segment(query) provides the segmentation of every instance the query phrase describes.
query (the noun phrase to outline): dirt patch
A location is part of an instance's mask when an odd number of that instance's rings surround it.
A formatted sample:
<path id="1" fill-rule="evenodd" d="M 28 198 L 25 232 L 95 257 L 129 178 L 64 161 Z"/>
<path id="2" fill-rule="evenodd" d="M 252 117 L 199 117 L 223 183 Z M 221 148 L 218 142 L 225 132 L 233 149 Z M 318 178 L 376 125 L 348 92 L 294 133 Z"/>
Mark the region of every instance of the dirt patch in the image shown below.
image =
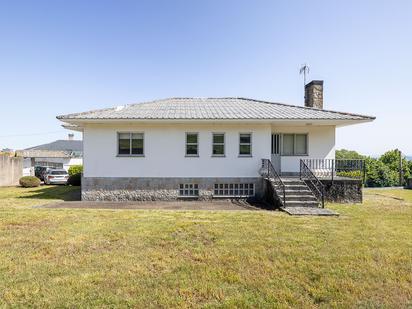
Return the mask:
<path id="1" fill-rule="evenodd" d="M 85 209 L 136 209 L 147 210 L 151 209 L 164 210 L 262 210 L 265 206 L 264 204 L 257 202 L 250 202 L 242 200 L 215 200 L 213 201 L 164 201 L 142 202 L 128 202 L 86 201 L 69 201 L 53 204 L 38 206 L 36 208 L 69 208 L 76 209 L 74 208 Z"/>

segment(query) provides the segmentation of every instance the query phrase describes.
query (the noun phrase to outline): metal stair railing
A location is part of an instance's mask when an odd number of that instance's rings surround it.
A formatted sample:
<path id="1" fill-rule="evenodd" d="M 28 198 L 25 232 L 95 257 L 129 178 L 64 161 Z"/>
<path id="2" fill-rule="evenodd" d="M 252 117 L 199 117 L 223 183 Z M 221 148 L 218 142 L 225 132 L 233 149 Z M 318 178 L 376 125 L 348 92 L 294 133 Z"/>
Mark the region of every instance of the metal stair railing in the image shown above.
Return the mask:
<path id="1" fill-rule="evenodd" d="M 312 171 L 305 162 L 305 161 L 301 159 L 300 162 L 300 179 L 303 180 L 321 204 L 321 207 L 324 208 L 325 196 L 325 190 L 324 186 L 321 182 L 314 174 Z"/>

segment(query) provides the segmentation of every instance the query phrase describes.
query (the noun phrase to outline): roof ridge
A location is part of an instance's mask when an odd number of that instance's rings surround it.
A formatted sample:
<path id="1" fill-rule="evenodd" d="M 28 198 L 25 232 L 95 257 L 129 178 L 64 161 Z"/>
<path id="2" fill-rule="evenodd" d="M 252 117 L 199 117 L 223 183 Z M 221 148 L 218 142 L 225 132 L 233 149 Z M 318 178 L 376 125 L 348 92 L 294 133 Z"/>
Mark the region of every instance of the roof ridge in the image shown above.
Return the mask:
<path id="1" fill-rule="evenodd" d="M 296 105 L 288 104 L 284 103 L 274 102 L 262 100 L 252 99 L 243 97 L 239 97 L 236 99 L 252 101 L 269 104 L 273 104 L 283 106 L 291 107 L 309 110 L 317 111 L 321 111 L 339 114 L 342 114 L 351 116 L 364 117 L 373 119 L 377 119 L 376 118 L 375 116 L 365 115 L 353 113 L 337 111 L 333 110 L 323 109 L 319 109 L 311 107 Z"/>

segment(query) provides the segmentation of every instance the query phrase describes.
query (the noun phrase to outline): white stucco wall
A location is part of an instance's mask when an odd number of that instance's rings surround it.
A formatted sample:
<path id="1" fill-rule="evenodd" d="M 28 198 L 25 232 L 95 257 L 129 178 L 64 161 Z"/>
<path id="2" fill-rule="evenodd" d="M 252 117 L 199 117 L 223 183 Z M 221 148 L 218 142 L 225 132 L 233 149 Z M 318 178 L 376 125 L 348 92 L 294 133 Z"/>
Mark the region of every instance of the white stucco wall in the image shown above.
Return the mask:
<path id="1" fill-rule="evenodd" d="M 87 126 L 84 131 L 84 177 L 91 177 L 257 177 L 262 158 L 270 158 L 271 147 L 270 142 L 271 130 L 269 125 L 190 125 L 177 124 L 173 125 L 141 126 Z M 145 157 L 117 157 L 117 131 L 127 131 L 144 132 L 144 147 Z M 185 157 L 185 132 L 199 132 L 199 157 Z M 225 132 L 225 157 L 212 157 L 212 132 Z M 239 157 L 239 132 L 246 133 L 252 132 L 252 157 Z"/>
<path id="2" fill-rule="evenodd" d="M 282 156 L 281 161 L 281 168 L 282 172 L 299 172 L 300 166 L 300 159 L 307 159 L 311 158 L 318 159 L 335 159 L 335 126 L 294 126 L 296 127 L 273 126 L 271 130 L 275 133 L 308 133 L 308 156 Z"/>
<path id="3" fill-rule="evenodd" d="M 68 171 L 68 169 L 71 167 L 69 166 L 78 165 L 83 165 L 83 159 L 81 158 L 70 158 L 69 160 L 64 162 L 63 167 L 65 169 Z"/>
<path id="4" fill-rule="evenodd" d="M 271 132 L 282 133 L 309 133 L 309 156 L 301 157 L 282 157 L 282 172 L 298 172 L 300 158 L 334 158 L 335 150 L 335 126 L 300 126 L 295 127 L 275 126 L 267 124 L 245 124 L 239 125 L 231 124 L 216 124 L 212 125 L 194 124 L 150 125 L 88 125 L 84 127 L 83 142 L 84 177 L 257 177 L 262 158 L 271 159 Z M 117 134 L 119 132 L 144 132 L 144 157 L 117 157 Z M 185 132 L 199 132 L 199 157 L 185 157 Z M 225 133 L 225 157 L 212 157 L 212 132 Z M 247 133 L 252 132 L 252 157 L 239 157 L 239 133 Z"/>

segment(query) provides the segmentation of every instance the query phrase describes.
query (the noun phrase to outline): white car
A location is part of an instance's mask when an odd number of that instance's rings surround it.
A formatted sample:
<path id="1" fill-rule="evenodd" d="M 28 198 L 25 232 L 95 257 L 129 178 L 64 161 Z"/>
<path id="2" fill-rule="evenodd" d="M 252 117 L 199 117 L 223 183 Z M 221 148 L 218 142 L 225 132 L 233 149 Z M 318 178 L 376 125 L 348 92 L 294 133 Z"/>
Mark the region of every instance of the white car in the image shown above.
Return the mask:
<path id="1" fill-rule="evenodd" d="M 67 179 L 68 181 L 69 176 L 66 170 L 62 169 L 49 169 L 44 175 L 44 183 L 47 184 L 67 184 Z"/>

